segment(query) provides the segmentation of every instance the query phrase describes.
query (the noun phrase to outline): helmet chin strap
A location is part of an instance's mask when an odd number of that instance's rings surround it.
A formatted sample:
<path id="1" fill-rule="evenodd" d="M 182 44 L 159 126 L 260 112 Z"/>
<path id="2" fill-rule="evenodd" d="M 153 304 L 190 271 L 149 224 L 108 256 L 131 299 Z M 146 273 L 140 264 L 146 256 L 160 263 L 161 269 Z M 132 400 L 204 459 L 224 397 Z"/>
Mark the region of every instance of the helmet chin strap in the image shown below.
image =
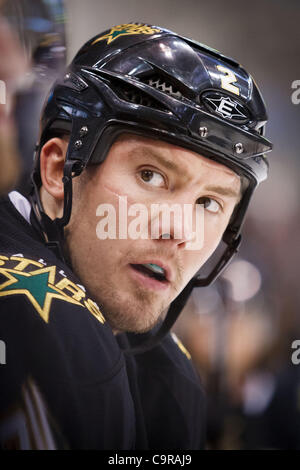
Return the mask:
<path id="1" fill-rule="evenodd" d="M 158 345 L 161 340 L 165 337 L 172 327 L 176 321 L 178 317 L 185 305 L 194 287 L 194 279 L 192 279 L 186 286 L 183 290 L 172 303 L 171 303 L 166 316 L 157 333 L 153 336 L 151 336 L 139 346 L 122 350 L 126 354 L 133 354 L 131 355 L 141 354 L 149 350 Z"/>
<path id="2" fill-rule="evenodd" d="M 35 180 L 34 175 L 32 177 L 33 189 L 29 197 L 32 208 L 31 215 L 31 222 L 33 226 L 38 232 L 43 234 L 46 246 L 59 258 L 63 261 L 66 262 L 63 250 L 64 228 L 68 223 L 70 219 L 72 206 L 72 177 L 79 173 L 74 171 L 74 165 L 77 163 L 73 161 L 67 161 L 64 166 L 64 175 L 62 179 L 64 186 L 64 201 L 63 214 L 61 218 L 57 218 L 53 220 L 45 213 L 40 199 L 39 188 Z"/>

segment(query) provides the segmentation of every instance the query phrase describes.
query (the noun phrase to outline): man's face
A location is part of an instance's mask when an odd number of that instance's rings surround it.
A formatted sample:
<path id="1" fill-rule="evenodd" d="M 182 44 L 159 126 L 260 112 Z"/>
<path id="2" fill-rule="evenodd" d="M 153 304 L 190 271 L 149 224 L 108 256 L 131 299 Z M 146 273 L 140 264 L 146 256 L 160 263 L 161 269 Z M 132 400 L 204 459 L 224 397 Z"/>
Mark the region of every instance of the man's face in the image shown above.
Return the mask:
<path id="1" fill-rule="evenodd" d="M 145 332 L 155 325 L 160 316 L 215 250 L 228 223 L 233 210 L 240 197 L 240 178 L 228 168 L 190 151 L 164 142 L 136 136 L 124 135 L 113 144 L 103 164 L 88 168 L 83 176 L 74 179 L 74 200 L 71 220 L 66 230 L 67 247 L 73 268 L 92 296 L 99 304 L 112 328 L 121 331 Z M 117 238 L 119 231 L 119 219 L 120 197 L 127 201 L 127 206 L 138 203 L 148 210 L 147 219 L 141 222 L 140 229 L 144 234 L 149 229 L 148 238 L 99 239 L 99 223 L 103 218 L 98 206 L 109 203 L 117 215 L 116 226 Z M 169 238 L 165 238 L 162 217 L 151 211 L 152 204 L 176 204 L 183 208 L 187 203 L 195 215 L 197 204 L 201 204 L 203 209 L 203 245 L 195 250 L 186 249 L 196 229 L 195 222 L 191 223 L 184 218 L 179 222 L 185 227 L 178 227 L 178 217 L 170 218 Z M 157 224 L 156 239 L 150 236 L 150 227 L 156 217 Z M 181 228 L 182 238 L 175 238 L 176 230 Z M 162 272 L 163 277 L 158 276 L 150 270 Z M 127 225 L 134 218 L 131 213 Z"/>

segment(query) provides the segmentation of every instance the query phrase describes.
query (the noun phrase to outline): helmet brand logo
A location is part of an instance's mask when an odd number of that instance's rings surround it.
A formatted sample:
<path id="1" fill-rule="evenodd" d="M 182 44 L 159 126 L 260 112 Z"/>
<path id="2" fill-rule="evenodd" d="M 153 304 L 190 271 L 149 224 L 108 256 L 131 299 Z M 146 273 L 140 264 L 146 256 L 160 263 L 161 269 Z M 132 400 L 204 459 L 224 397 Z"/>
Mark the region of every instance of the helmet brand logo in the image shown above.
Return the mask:
<path id="1" fill-rule="evenodd" d="M 239 123 L 244 123 L 249 121 L 249 114 L 246 108 L 241 104 L 228 96 L 223 96 L 217 93 L 210 92 L 202 95 L 202 100 L 204 104 L 205 104 L 209 111 L 219 115 L 226 119 Z"/>
<path id="2" fill-rule="evenodd" d="M 115 26 L 110 29 L 110 32 L 97 38 L 93 41 L 91 45 L 93 45 L 102 40 L 107 40 L 107 44 L 109 44 L 113 41 L 121 36 L 130 35 L 137 35 L 144 34 L 149 35 L 161 32 L 161 29 L 150 26 L 143 24 L 120 24 L 122 25 Z"/>

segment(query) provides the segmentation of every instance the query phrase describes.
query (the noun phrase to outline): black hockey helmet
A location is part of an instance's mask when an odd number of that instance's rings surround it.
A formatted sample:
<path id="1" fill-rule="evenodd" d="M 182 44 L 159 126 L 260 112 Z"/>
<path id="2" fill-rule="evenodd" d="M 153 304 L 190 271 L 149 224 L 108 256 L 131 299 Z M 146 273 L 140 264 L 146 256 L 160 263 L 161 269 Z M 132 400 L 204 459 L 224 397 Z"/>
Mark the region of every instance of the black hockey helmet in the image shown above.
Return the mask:
<path id="1" fill-rule="evenodd" d="M 265 153 L 271 150 L 272 144 L 263 136 L 267 117 L 264 102 L 252 77 L 235 61 L 206 46 L 159 27 L 136 23 L 115 26 L 91 39 L 78 52 L 62 78 L 56 81 L 48 97 L 42 115 L 40 140 L 37 148 L 35 166 L 32 177 L 33 185 L 31 200 L 35 216 L 50 247 L 58 248 L 63 235 L 63 228 L 69 221 L 72 203 L 72 178 L 81 173 L 86 166 L 103 162 L 114 140 L 122 133 L 131 133 L 166 141 L 193 151 L 231 168 L 246 182 L 241 200 L 237 206 L 223 235 L 226 248 L 206 277 L 195 276 L 172 304 L 165 322 L 165 330 L 169 328 L 184 305 L 193 287 L 208 285 L 219 275 L 237 250 L 241 239 L 240 232 L 243 219 L 250 199 L 256 186 L 267 177 L 268 165 Z M 51 221 L 44 213 L 39 197 L 40 178 L 39 159 L 40 150 L 49 137 L 69 132 L 70 137 L 64 170 L 64 212 L 62 218 Z"/>

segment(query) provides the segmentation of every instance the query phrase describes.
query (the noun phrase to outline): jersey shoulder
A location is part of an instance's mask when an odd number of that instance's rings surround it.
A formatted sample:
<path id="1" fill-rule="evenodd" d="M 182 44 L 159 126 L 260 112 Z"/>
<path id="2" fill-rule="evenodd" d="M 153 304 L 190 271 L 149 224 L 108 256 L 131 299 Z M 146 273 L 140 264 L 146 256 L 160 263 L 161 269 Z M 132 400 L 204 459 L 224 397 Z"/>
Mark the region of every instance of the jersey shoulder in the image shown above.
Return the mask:
<path id="1" fill-rule="evenodd" d="M 177 337 L 169 332 L 157 346 L 150 350 L 135 356 L 136 373 L 139 393 L 150 449 L 200 449 L 204 447 L 205 437 L 205 412 L 206 404 L 204 390 L 199 376 L 186 349 Z M 132 347 L 142 343 L 138 335 L 144 338 L 156 333 L 156 329 L 145 335 L 128 334 L 129 343 Z"/>

